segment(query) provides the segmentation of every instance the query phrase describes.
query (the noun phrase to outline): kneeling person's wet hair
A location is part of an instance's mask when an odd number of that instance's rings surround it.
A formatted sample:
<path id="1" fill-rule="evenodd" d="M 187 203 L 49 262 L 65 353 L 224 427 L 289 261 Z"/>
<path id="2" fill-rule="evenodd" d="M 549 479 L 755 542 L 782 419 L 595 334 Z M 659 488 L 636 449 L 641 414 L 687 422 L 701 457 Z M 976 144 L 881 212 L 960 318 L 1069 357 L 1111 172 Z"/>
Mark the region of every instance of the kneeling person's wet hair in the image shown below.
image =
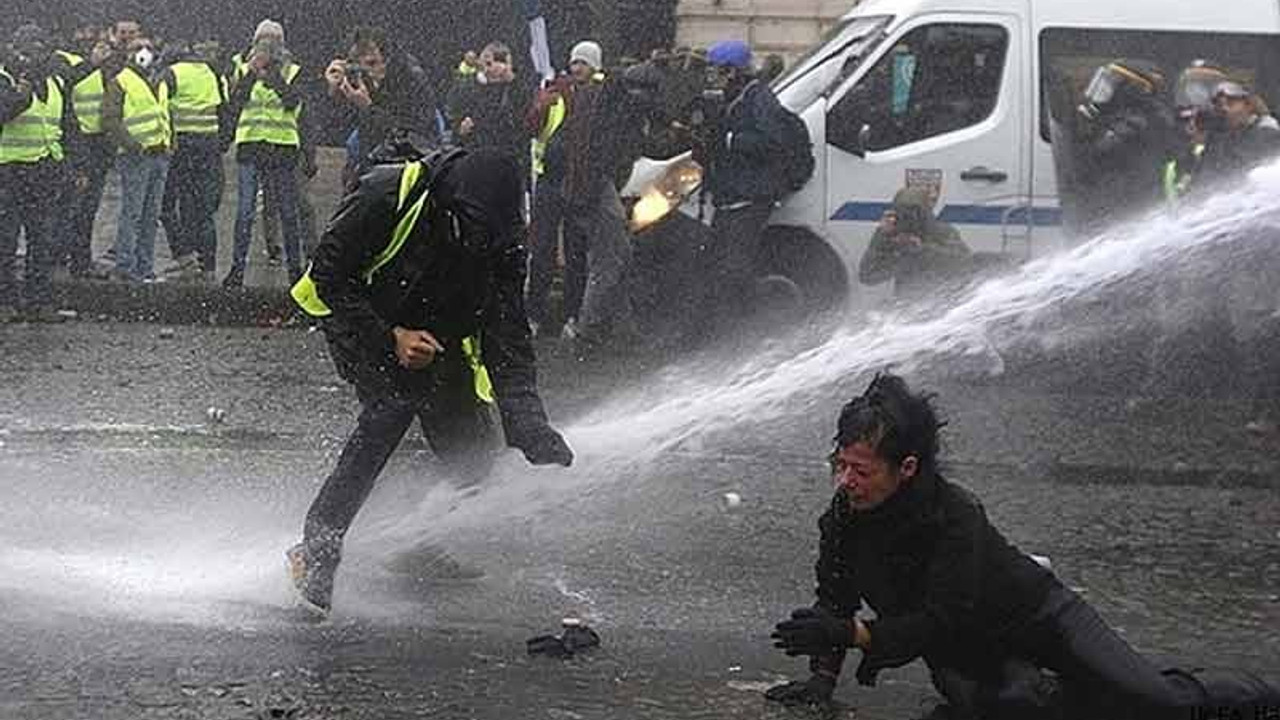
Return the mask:
<path id="1" fill-rule="evenodd" d="M 929 473 L 936 471 L 939 446 L 939 429 L 945 424 L 939 421 L 931 395 L 913 393 L 903 378 L 890 373 L 884 373 L 876 376 L 865 392 L 845 405 L 840 414 L 834 443 L 836 451 L 857 443 L 865 443 L 875 449 L 876 453 L 895 468 L 910 456 L 916 458 L 921 471 Z"/>

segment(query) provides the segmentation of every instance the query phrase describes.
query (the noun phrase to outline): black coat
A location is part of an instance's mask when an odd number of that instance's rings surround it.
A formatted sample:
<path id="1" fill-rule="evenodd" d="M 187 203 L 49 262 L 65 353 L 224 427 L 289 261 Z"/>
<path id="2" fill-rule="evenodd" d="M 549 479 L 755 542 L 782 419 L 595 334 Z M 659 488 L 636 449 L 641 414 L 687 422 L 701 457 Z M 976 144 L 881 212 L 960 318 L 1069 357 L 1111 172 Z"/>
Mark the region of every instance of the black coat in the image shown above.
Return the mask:
<path id="1" fill-rule="evenodd" d="M 788 156 L 786 115 L 791 112 L 781 104 L 769 86 L 754 80 L 726 109 L 714 146 L 709 151 L 708 189 L 718 207 L 746 201 L 764 202 L 777 200 L 787 193 L 781 185 L 779 169 Z"/>
<path id="2" fill-rule="evenodd" d="M 1210 133 L 1206 141 L 1206 147 L 1196 174 L 1195 182 L 1198 187 L 1203 183 L 1211 189 L 1215 183 L 1230 181 L 1265 163 L 1280 153 L 1280 124 L 1270 115 L 1261 117 L 1249 127 L 1237 132 L 1223 130 Z"/>
<path id="3" fill-rule="evenodd" d="M 864 600 L 878 617 L 867 623 L 872 641 L 856 673 L 861 684 L 872 685 L 879 670 L 905 665 L 920 657 L 946 657 L 964 648 L 991 643 L 1032 616 L 1057 581 L 1053 575 L 1009 543 L 988 520 L 980 502 L 966 490 L 935 475 L 919 475 L 882 506 L 868 513 L 853 513 L 840 493 L 820 520 L 821 539 L 817 573 L 817 605 L 842 618 L 852 618 Z M 837 674 L 845 657 L 841 654 L 813 658 L 814 668 Z"/>
<path id="4" fill-rule="evenodd" d="M 377 89 L 371 91 L 372 105 L 366 109 L 359 109 L 344 103 L 344 127 L 353 127 L 359 132 L 359 156 L 363 161 L 391 135 L 414 137 L 420 147 L 432 146 L 438 142 L 439 136 L 436 114 L 437 104 L 429 77 L 416 58 L 409 54 L 393 53 L 388 57 L 386 77 Z"/>
<path id="5" fill-rule="evenodd" d="M 410 197 L 416 199 L 429 184 L 431 198 L 402 251 L 367 284 L 363 273 L 387 246 L 400 216 L 397 210 L 402 165 L 379 166 L 360 180 L 356 189 L 344 199 L 315 252 L 310 273 L 319 295 L 333 312 L 323 325 L 340 375 L 357 386 L 363 397 L 425 398 L 439 382 L 463 381 L 456 371 L 463 366 L 461 340 L 478 334 L 508 438 L 523 428 L 547 423 L 536 385 L 535 359 L 522 297 L 526 264 L 521 199 L 521 178 L 510 160 L 488 152 L 456 155 L 429 171 Z M 430 331 L 445 348 L 444 356 L 424 371 L 406 371 L 395 362 L 394 326 Z"/>

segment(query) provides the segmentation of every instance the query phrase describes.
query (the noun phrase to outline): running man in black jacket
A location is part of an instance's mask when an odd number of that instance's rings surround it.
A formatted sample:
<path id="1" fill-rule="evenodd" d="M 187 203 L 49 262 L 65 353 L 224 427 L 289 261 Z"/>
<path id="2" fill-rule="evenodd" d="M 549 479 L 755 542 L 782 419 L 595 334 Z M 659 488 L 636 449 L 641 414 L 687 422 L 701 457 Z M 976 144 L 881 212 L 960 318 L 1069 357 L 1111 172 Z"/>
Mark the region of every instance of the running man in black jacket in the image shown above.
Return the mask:
<path id="1" fill-rule="evenodd" d="M 328 613 L 343 538 L 384 466 L 416 417 L 436 455 L 464 482 L 476 483 L 486 475 L 495 453 L 490 404 L 497 403 L 508 445 L 520 449 L 533 465 L 570 465 L 574 456 L 560 434 L 550 426 L 537 390 L 535 360 L 522 298 L 526 263 L 522 214 L 522 177 L 515 159 L 497 150 L 439 152 L 419 162 L 381 165 L 365 176 L 336 212 L 316 252 L 310 272 L 294 287 L 294 296 L 308 313 L 325 319 L 323 326 L 338 373 L 354 385 L 363 407 L 357 427 L 307 515 L 303 541 L 288 552 L 294 579 L 306 605 L 321 614 Z"/>
<path id="2" fill-rule="evenodd" d="M 980 502 L 969 492 L 937 474 L 938 420 L 927 396 L 913 394 L 901 378 L 883 374 L 841 411 L 832 462 L 837 491 L 830 509 L 819 521 L 821 536 L 816 605 L 795 611 L 774 630 L 775 644 L 789 655 L 809 655 L 812 678 L 771 688 L 766 697 L 789 704 L 820 704 L 830 700 L 848 648 L 859 648 L 864 653 L 856 675 L 862 685 L 873 685 L 880 671 L 924 659 L 946 703 L 930 717 L 952 719 L 1052 717 L 1079 719 L 1099 717 L 1151 720 L 1189 720 L 1200 717 L 1267 717 L 1280 710 L 1280 689 L 1246 673 L 1163 672 L 1129 646 L 1086 602 L 1035 561 L 1012 546 L 988 520 Z M 875 620 L 862 620 L 856 615 L 863 601 L 877 614 Z"/>

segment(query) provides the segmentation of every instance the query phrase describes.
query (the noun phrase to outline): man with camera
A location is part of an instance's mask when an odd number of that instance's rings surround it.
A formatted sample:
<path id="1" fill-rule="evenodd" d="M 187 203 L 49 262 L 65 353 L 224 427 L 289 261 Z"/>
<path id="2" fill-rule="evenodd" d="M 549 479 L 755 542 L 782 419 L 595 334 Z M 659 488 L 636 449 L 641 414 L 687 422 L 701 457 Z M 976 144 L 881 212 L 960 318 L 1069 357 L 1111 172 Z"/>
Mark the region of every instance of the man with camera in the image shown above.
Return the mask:
<path id="1" fill-rule="evenodd" d="M 284 29 L 278 22 L 264 19 L 255 32 L 253 47 L 247 57 L 238 57 L 233 72 L 234 85 L 229 102 L 232 117 L 236 117 L 235 144 L 238 168 L 238 203 L 232 266 L 223 283 L 223 287 L 243 287 L 259 183 L 263 188 L 267 212 L 280 212 L 284 248 L 290 281 L 296 280 L 302 273 L 298 184 L 296 174 L 299 164 L 305 161 L 302 129 L 303 99 L 298 80 L 301 69 L 292 59 L 284 43 Z"/>
<path id="2" fill-rule="evenodd" d="M 53 51 L 46 33 L 36 25 L 23 25 L 13 33 L 11 54 L 0 71 L 0 322 L 16 318 L 19 296 L 16 278 L 16 252 L 20 233 L 25 230 L 27 245 L 24 298 L 29 313 L 40 319 L 57 317 L 50 306 L 52 300 L 51 277 L 56 256 L 52 225 L 61 193 L 64 163 L 63 136 L 70 119 L 62 80 L 54 75 Z"/>
<path id="3" fill-rule="evenodd" d="M 860 264 L 859 279 L 865 285 L 877 285 L 893 281 L 895 295 L 901 299 L 919 298 L 935 291 L 950 280 L 963 275 L 970 262 L 971 254 L 955 227 L 934 218 L 935 197 L 927 188 L 907 186 L 896 194 L 892 209 L 886 212 Z"/>
<path id="4" fill-rule="evenodd" d="M 416 58 L 395 48 L 380 28 L 360 27 L 353 32 L 347 56 L 333 60 L 324 73 L 330 97 L 342 105 L 342 125 L 355 129 L 357 140 L 357 177 L 371 152 L 391 137 L 412 139 L 415 144 L 432 145 L 438 140 L 436 101 L 427 75 Z"/>
<path id="5" fill-rule="evenodd" d="M 472 149 L 494 148 L 509 154 L 523 167 L 527 166 L 530 136 L 525 128 L 524 111 L 532 94 L 532 87 L 527 92 L 518 85 L 510 47 L 494 42 L 485 47 L 480 55 L 481 69 L 472 80 L 458 84 L 450 94 L 448 104 L 455 138 L 461 146 Z"/>

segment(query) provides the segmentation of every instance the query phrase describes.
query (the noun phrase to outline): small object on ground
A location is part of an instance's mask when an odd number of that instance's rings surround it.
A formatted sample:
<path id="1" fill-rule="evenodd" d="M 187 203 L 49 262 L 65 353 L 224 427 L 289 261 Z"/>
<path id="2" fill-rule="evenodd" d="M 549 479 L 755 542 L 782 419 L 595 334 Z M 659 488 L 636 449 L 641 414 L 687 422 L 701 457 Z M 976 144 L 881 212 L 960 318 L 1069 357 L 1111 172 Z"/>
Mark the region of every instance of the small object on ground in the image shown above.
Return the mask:
<path id="1" fill-rule="evenodd" d="M 1030 554 L 1030 558 L 1035 562 L 1045 569 L 1052 571 L 1052 563 L 1050 557 L 1034 554 Z"/>
<path id="2" fill-rule="evenodd" d="M 226 417 L 226 410 L 212 406 L 206 410 L 206 416 L 209 422 L 213 424 L 220 424 L 224 422 Z"/>
<path id="3" fill-rule="evenodd" d="M 728 508 L 738 508 L 742 503 L 742 499 L 741 495 L 735 492 L 727 492 L 723 497 Z"/>
<path id="4" fill-rule="evenodd" d="M 78 312 L 74 310 L 68 309 L 61 309 L 57 311 L 57 315 L 61 317 L 66 320 L 74 320 L 78 319 Z"/>
<path id="5" fill-rule="evenodd" d="M 600 646 L 600 636 L 578 618 L 565 618 L 562 622 L 562 632 L 561 636 L 546 635 L 535 637 L 526 642 L 529 655 L 546 655 L 550 657 L 563 659 L 571 657 L 577 653 Z"/>

